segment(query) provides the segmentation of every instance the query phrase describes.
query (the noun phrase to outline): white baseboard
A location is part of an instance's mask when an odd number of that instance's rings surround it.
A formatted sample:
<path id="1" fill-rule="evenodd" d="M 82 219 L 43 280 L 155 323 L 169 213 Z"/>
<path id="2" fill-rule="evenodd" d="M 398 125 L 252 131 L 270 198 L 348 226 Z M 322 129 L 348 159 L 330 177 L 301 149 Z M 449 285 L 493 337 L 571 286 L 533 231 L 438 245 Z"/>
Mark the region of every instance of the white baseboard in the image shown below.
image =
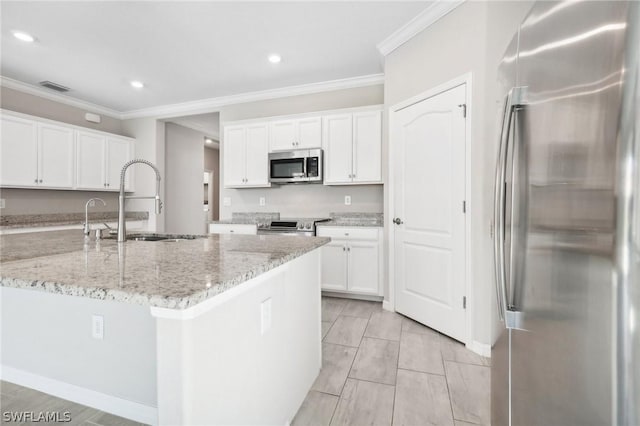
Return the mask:
<path id="1" fill-rule="evenodd" d="M 394 306 L 393 308 L 391 304 L 388 300 L 383 300 L 382 304 L 382 308 L 387 311 L 394 312 L 395 312 Z"/>
<path id="2" fill-rule="evenodd" d="M 60 381 L 6 366 L 0 366 L 0 379 L 11 383 L 30 388 L 67 400 L 87 406 L 135 421 L 154 425 L 158 424 L 158 415 L 157 407 L 150 406 L 109 395 Z"/>
<path id="3" fill-rule="evenodd" d="M 491 357 L 491 345 L 482 343 L 476 341 L 472 341 L 466 344 L 467 349 L 468 349 L 482 356 L 487 357 Z"/>

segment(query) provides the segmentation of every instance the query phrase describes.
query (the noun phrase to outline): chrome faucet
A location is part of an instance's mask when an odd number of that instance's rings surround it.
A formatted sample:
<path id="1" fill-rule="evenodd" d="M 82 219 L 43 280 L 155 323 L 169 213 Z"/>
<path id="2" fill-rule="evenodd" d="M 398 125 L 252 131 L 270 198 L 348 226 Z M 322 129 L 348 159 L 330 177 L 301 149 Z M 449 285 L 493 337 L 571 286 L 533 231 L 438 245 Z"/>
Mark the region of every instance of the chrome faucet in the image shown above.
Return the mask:
<path id="1" fill-rule="evenodd" d="M 88 208 L 89 206 L 94 207 L 95 205 L 95 201 L 99 201 L 102 202 L 103 206 L 106 206 L 106 202 L 103 199 L 99 198 L 91 198 L 86 202 L 85 207 L 85 220 L 84 224 L 83 229 L 84 234 L 88 236 L 90 233 L 90 228 L 88 216 Z"/>
<path id="2" fill-rule="evenodd" d="M 121 170 L 120 179 L 119 209 L 118 222 L 118 229 L 117 242 L 126 242 L 125 211 L 125 199 L 155 199 L 155 214 L 161 214 L 162 202 L 160 198 L 160 185 L 161 177 L 158 168 L 152 163 L 143 159 L 135 159 L 126 163 Z M 155 196 L 125 196 L 125 177 L 128 167 L 137 163 L 146 164 L 154 170 L 156 175 L 156 192 Z"/>

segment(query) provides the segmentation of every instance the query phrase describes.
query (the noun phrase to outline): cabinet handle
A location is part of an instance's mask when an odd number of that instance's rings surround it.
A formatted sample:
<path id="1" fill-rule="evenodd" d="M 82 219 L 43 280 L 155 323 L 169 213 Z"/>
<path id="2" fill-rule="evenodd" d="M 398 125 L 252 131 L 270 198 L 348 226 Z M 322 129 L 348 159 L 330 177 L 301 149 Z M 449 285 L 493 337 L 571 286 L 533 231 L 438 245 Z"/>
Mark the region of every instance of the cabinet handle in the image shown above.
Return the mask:
<path id="1" fill-rule="evenodd" d="M 41 179 L 40 178 L 39 183 L 42 183 L 44 181 Z"/>
<path id="2" fill-rule="evenodd" d="M 349 233 L 346 233 L 343 235 L 348 236 L 349 236 Z"/>
<path id="3" fill-rule="evenodd" d="M 347 251 L 350 252 L 350 247 L 347 247 Z"/>
<path id="4" fill-rule="evenodd" d="M 343 251 L 346 251 L 346 246 L 343 246 Z"/>
<path id="5" fill-rule="evenodd" d="M 33 181 L 36 183 L 38 183 L 38 179 L 37 178 Z"/>

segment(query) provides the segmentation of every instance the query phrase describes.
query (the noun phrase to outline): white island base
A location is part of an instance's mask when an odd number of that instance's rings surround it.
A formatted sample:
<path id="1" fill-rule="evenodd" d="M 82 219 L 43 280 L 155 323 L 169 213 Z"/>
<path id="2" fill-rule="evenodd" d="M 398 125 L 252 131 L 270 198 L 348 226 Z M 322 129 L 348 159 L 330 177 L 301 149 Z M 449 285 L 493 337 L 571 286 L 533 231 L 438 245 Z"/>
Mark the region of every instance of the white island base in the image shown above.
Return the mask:
<path id="1" fill-rule="evenodd" d="M 138 421 L 163 425 L 220 425 L 224 424 L 283 425 L 290 423 L 319 373 L 321 364 L 320 251 L 315 249 L 216 296 L 184 310 L 152 307 L 149 316 L 149 307 L 13 288 L 0 288 L 2 303 L 2 379 Z M 91 338 L 90 319 L 95 313 L 104 316 L 104 340 L 96 340 Z"/>

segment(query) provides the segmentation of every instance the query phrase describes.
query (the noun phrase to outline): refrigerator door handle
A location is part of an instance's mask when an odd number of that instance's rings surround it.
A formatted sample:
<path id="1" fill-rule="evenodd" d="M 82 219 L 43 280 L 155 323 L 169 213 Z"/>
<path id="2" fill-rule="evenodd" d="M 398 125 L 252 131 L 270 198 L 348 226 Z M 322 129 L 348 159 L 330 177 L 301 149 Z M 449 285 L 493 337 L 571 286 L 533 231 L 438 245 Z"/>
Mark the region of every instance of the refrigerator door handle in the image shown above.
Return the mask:
<path id="1" fill-rule="evenodd" d="M 496 174 L 494 201 L 494 262 L 499 315 L 501 320 L 505 320 L 507 328 L 512 328 L 518 322 L 510 311 L 507 281 L 505 265 L 505 216 L 506 190 L 505 186 L 509 144 L 512 120 L 516 108 L 524 104 L 525 87 L 513 87 L 505 97 L 504 109 L 501 126 Z"/>

